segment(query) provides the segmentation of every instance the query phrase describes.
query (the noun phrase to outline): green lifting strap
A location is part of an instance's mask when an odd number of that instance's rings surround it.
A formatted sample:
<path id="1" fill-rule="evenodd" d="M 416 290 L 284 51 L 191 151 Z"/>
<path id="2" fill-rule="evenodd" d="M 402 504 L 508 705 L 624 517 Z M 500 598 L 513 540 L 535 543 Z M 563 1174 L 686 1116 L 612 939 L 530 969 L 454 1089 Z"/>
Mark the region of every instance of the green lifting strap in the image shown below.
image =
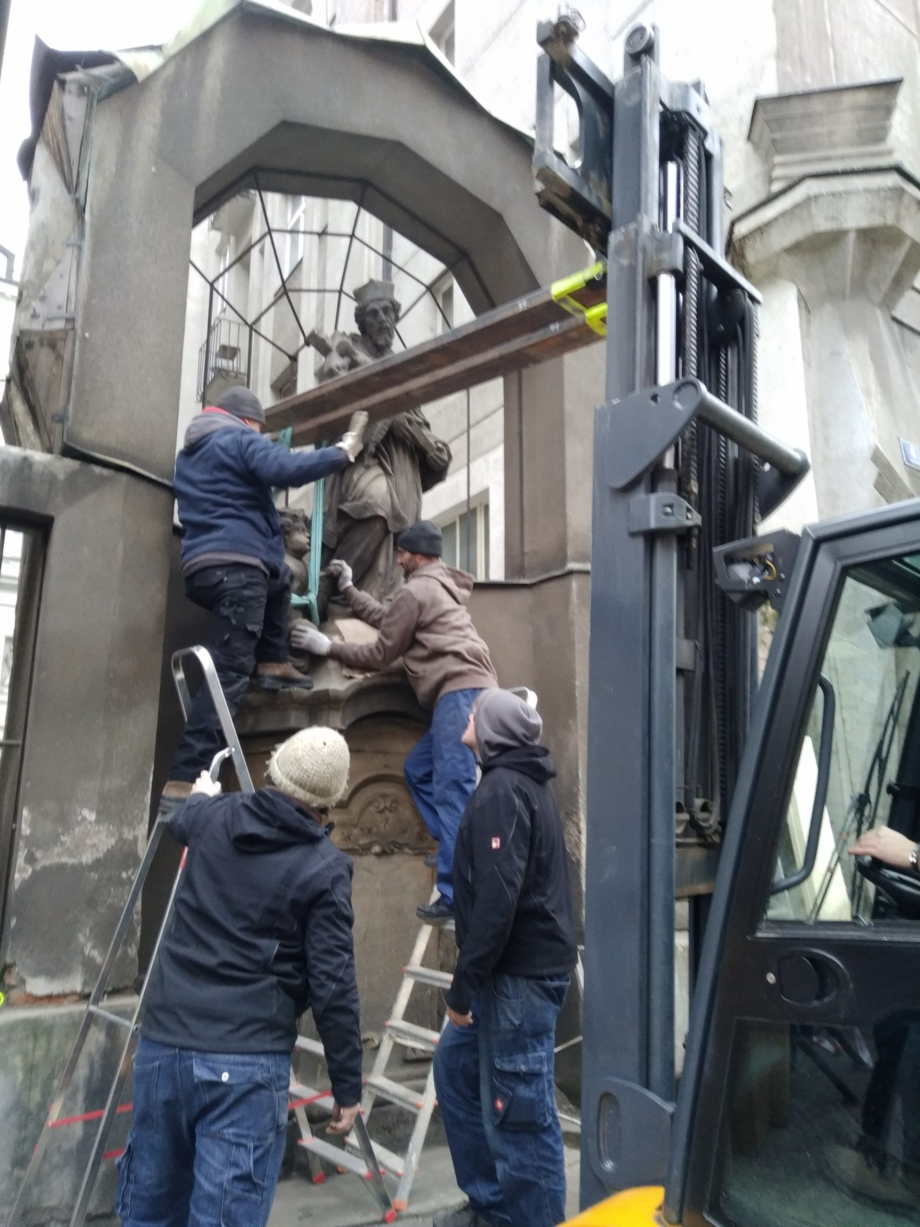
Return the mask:
<path id="1" fill-rule="evenodd" d="M 313 511 L 310 536 L 310 549 L 307 574 L 307 591 L 303 596 L 291 595 L 291 607 L 306 609 L 311 621 L 318 626 L 319 620 L 317 599 L 321 561 L 323 526 L 325 478 L 320 478 L 314 484 Z M 293 427 L 286 427 L 279 433 L 278 444 L 286 449 L 290 449 L 293 433 Z"/>

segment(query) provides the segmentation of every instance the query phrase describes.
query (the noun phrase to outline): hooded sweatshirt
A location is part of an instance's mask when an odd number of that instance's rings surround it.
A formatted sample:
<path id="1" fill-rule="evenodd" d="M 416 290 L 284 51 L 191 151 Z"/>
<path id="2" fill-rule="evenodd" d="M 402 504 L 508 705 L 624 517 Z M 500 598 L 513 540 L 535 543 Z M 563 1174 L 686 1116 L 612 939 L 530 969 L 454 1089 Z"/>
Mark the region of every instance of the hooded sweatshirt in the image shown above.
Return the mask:
<path id="1" fill-rule="evenodd" d="M 333 1092 L 342 1107 L 358 1103 L 362 1092 L 362 1050 L 352 937 L 351 860 L 334 845 L 315 814 L 276 789 L 264 788 L 250 794 L 194 795 L 173 816 L 169 830 L 189 851 L 177 894 L 173 920 L 151 974 L 142 1026 L 144 1037 L 169 1046 L 213 1053 L 291 1053 L 297 1034 L 296 1019 L 310 1007 L 324 1046 Z"/>
<path id="2" fill-rule="evenodd" d="M 338 471 L 349 463 L 347 453 L 338 446 L 307 452 L 289 452 L 226 412 L 209 407 L 191 421 L 176 461 L 174 487 L 182 530 L 182 562 L 185 573 L 195 569 L 195 560 L 206 554 L 229 557 L 278 573 L 284 564 L 283 537 L 272 489 L 301 486 Z"/>
<path id="3" fill-rule="evenodd" d="M 358 645 L 332 641 L 329 656 L 357 670 L 380 671 L 402 657 L 407 677 L 422 707 L 431 710 L 445 693 L 461 690 L 494 688 L 498 684 L 487 646 L 474 627 L 467 605 L 474 581 L 472 576 L 437 561 L 419 568 L 407 578 L 388 607 L 352 585 L 343 593 L 355 615 L 380 631 L 374 644 Z"/>
<path id="4" fill-rule="evenodd" d="M 573 899 L 560 815 L 549 783 L 556 773 L 546 748 L 537 743 L 543 723 L 533 708 L 506 690 L 484 692 L 477 704 L 473 721 L 483 776 L 461 819 L 454 857 L 453 875 L 458 963 L 445 1001 L 462 1015 L 470 1011 L 472 999 L 490 975 L 497 973 L 534 978 L 566 976 L 575 966 L 577 954 Z"/>

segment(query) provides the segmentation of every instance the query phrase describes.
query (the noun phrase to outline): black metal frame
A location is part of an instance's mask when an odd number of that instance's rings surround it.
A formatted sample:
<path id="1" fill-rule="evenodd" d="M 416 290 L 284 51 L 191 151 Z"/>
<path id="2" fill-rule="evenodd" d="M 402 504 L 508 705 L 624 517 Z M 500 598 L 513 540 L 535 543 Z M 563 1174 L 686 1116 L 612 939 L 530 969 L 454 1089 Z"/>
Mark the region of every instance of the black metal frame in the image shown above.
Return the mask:
<path id="1" fill-rule="evenodd" d="M 859 926 L 764 922 L 767 899 L 773 888 L 775 856 L 793 783 L 797 755 L 846 573 L 870 561 L 920 550 L 920 499 L 867 514 L 815 526 L 803 534 L 792 580 L 764 676 L 728 822 L 695 993 L 687 1053 L 674 1125 L 665 1207 L 665 1220 L 696 1227 L 719 1222 L 709 1204 L 717 1162 L 713 1141 L 721 1124 L 735 1022 L 743 1017 L 783 1023 L 837 1026 L 865 1023 L 881 1012 L 920 1007 L 920 936 L 915 926 L 881 932 Z M 775 970 L 781 958 L 802 954 L 838 968 L 839 986 L 834 997 L 800 1006 L 782 999 Z"/>
<path id="2" fill-rule="evenodd" d="M 214 313 L 215 299 L 235 317 L 232 323 L 249 331 L 243 373 L 247 387 L 251 378 L 253 337 L 259 337 L 284 355 L 290 364 L 295 362 L 301 352 L 309 347 L 308 334 L 295 301 L 295 296 L 336 294 L 335 328 L 339 327 L 342 299 L 354 302 L 354 297 L 344 287 L 351 252 L 356 243 L 379 257 L 391 270 L 396 269 L 421 287 L 419 294 L 402 311 L 400 317 L 403 321 L 426 296 L 431 298 L 448 328 L 452 326 L 444 314 L 435 292 L 436 287 L 467 258 L 462 252 L 450 265 L 445 265 L 430 282 L 426 282 L 392 259 L 392 254 L 377 248 L 356 234 L 363 207 L 363 189 L 354 204 L 356 209 L 353 225 L 349 231 L 306 230 L 272 227 L 258 173 L 254 171 L 249 182 L 258 199 L 265 229 L 246 246 L 212 279 L 191 259 L 190 266 L 207 283 L 209 292 L 206 337 L 199 354 L 198 398 L 202 403 L 214 369 L 211 351 L 213 329 L 225 318 Z M 339 284 L 335 287 L 290 287 L 288 282 L 293 270 L 285 274 L 275 238 L 291 234 L 318 238 L 347 240 L 346 255 Z M 268 237 L 280 282 L 279 291 L 268 305 L 250 320 L 231 302 L 219 284 L 234 268 Z M 287 351 L 258 326 L 278 305 L 280 298 L 284 299 L 295 320 L 302 342 L 294 352 Z M 396 335 L 405 350 L 406 345 L 397 327 Z"/>

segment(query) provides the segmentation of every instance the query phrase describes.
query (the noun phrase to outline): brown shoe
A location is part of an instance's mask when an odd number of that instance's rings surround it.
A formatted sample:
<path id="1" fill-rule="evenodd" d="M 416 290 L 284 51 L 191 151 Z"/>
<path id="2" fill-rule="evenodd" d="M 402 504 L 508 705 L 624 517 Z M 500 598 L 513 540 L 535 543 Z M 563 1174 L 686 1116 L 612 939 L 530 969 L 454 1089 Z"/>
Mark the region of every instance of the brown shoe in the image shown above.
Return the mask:
<path id="1" fill-rule="evenodd" d="M 163 798 L 170 799 L 179 798 L 186 799 L 191 795 L 193 784 L 190 782 L 174 780 L 168 780 L 165 785 L 161 794 Z"/>
<path id="2" fill-rule="evenodd" d="M 290 662 L 262 662 L 257 667 L 253 682 L 257 688 L 269 691 L 278 691 L 286 689 L 299 689 L 308 690 L 313 688 L 313 679 L 297 670 Z"/>

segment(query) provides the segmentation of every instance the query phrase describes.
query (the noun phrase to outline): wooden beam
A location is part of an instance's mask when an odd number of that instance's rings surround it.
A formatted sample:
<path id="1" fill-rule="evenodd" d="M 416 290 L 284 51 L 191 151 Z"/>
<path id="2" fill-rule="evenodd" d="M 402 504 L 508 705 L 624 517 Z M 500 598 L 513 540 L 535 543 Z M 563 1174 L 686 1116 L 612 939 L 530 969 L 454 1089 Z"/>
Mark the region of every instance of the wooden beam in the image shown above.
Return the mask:
<path id="1" fill-rule="evenodd" d="M 497 308 L 452 331 L 286 399 L 266 409 L 267 429 L 273 432 L 292 426 L 294 446 L 332 439 L 343 431 L 352 411 L 366 409 L 372 422 L 482 383 L 518 369 L 553 359 L 601 339 L 579 316 L 569 313 L 555 301 L 550 289 L 541 289 Z M 603 301 L 607 290 L 602 281 L 593 283 L 572 295 L 585 309 Z"/>

